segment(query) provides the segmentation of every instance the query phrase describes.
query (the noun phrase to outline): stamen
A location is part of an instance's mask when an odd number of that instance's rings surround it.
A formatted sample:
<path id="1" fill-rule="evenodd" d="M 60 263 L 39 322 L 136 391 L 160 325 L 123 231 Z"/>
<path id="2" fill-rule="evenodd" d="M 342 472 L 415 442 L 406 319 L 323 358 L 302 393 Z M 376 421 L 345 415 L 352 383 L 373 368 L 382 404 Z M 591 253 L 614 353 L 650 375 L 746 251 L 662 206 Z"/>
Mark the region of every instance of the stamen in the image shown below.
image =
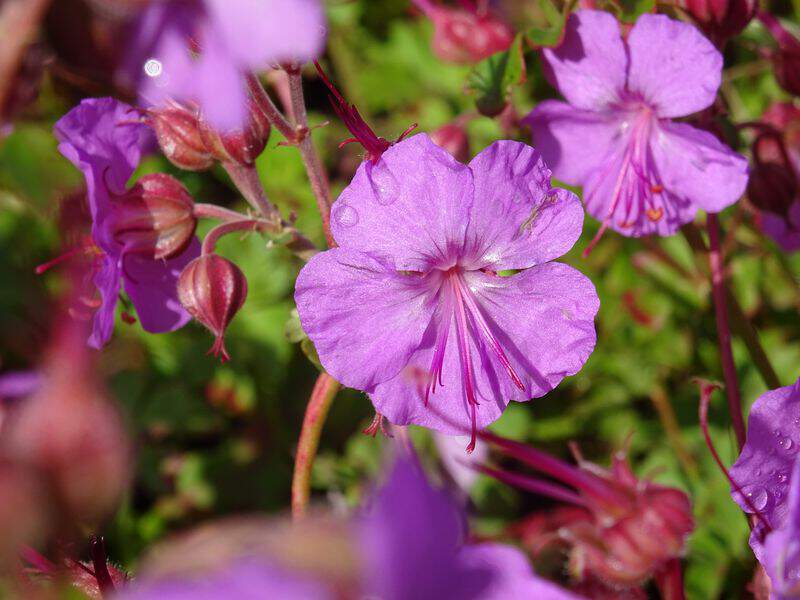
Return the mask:
<path id="1" fill-rule="evenodd" d="M 449 277 L 455 304 L 454 310 L 456 321 L 456 328 L 457 340 L 461 364 L 461 374 L 471 418 L 471 432 L 470 441 L 466 449 L 467 453 L 474 451 L 476 444 L 476 435 L 477 427 L 476 408 L 479 404 L 475 393 L 473 376 L 474 372 L 469 347 L 469 327 L 463 295 L 460 290 L 456 279 L 459 275 L 451 273 Z"/>
<path id="2" fill-rule="evenodd" d="M 70 259 L 84 250 L 84 246 L 80 244 L 80 246 L 73 248 L 58 256 L 46 262 L 39 265 L 35 268 L 35 272 L 37 275 L 41 275 L 53 267 L 58 265 Z"/>

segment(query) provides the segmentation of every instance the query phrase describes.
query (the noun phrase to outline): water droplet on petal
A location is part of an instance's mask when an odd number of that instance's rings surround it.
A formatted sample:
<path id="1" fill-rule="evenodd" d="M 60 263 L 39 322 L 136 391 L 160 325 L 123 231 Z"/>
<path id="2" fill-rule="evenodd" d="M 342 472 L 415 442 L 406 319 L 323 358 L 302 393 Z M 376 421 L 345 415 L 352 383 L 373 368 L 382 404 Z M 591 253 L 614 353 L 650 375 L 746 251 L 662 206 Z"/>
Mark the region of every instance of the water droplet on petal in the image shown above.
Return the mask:
<path id="1" fill-rule="evenodd" d="M 791 449 L 793 445 L 793 441 L 789 438 L 783 438 L 779 441 L 779 445 L 785 450 L 789 450 Z"/>
<path id="2" fill-rule="evenodd" d="M 767 504 L 769 499 L 769 495 L 767 491 L 760 488 L 746 492 L 746 496 L 747 496 L 754 509 L 759 511 L 764 509 Z"/>
<path id="3" fill-rule="evenodd" d="M 357 224 L 359 219 L 359 216 L 357 212 L 353 207 L 346 204 L 340 204 L 334 207 L 334 218 L 339 225 L 343 227 L 351 227 Z"/>
<path id="4" fill-rule="evenodd" d="M 788 481 L 788 475 L 785 473 L 779 473 L 777 476 L 777 481 L 780 483 L 784 483 Z"/>
<path id="5" fill-rule="evenodd" d="M 382 163 L 378 163 L 368 171 L 368 176 L 378 203 L 385 206 L 394 203 L 398 198 L 400 186 L 398 181 L 388 168 L 385 167 Z"/>

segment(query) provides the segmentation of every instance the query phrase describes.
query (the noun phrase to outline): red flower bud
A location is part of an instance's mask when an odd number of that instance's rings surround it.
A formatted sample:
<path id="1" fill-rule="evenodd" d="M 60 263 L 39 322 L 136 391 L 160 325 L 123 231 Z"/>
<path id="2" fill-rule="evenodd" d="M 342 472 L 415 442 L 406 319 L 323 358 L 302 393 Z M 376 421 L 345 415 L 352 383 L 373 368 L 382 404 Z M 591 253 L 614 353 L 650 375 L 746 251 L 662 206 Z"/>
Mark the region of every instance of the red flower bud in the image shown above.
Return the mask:
<path id="1" fill-rule="evenodd" d="M 463 163 L 467 163 L 470 158 L 469 139 L 463 126 L 456 123 L 449 123 L 433 131 L 430 136 L 434 143 L 448 151 L 457 160 Z"/>
<path id="2" fill-rule="evenodd" d="M 224 133 L 216 130 L 201 118 L 199 131 L 201 138 L 213 157 L 222 162 L 235 163 L 246 166 L 252 166 L 263 151 L 269 138 L 270 132 L 270 125 L 268 119 L 252 99 L 249 102 L 249 119 L 244 128 Z"/>
<path id="3" fill-rule="evenodd" d="M 197 224 L 197 220 L 193 213 L 194 204 L 193 199 L 186 189 L 179 181 L 167 174 L 158 173 L 142 176 L 130 190 L 117 199 L 110 221 L 110 230 L 114 239 L 125 247 L 127 252 L 140 253 L 156 259 L 168 259 L 181 253 L 192 240 Z"/>
<path id="4" fill-rule="evenodd" d="M 715 42 L 719 44 L 739 34 L 754 17 L 758 7 L 758 0 L 682 0 L 682 6 L 705 34 Z"/>
<path id="5" fill-rule="evenodd" d="M 184 170 L 199 171 L 209 168 L 213 163 L 213 158 L 200 134 L 198 119 L 194 112 L 180 105 L 174 104 L 167 107 L 151 111 L 149 122 L 156 135 L 160 147 L 164 155 L 176 166 Z"/>
<path id="6" fill-rule="evenodd" d="M 435 7 L 429 15 L 434 24 L 433 51 L 441 60 L 461 64 L 470 64 L 479 62 L 497 52 L 507 50 L 513 40 L 513 32 L 506 24 L 490 14 L 480 14 L 456 8 Z"/>
<path id="7" fill-rule="evenodd" d="M 177 286 L 179 299 L 186 310 L 215 335 L 216 339 L 209 352 L 221 357 L 222 362 L 230 359 L 224 344 L 224 333 L 228 325 L 244 303 L 247 295 L 247 281 L 241 270 L 232 262 L 215 254 L 205 254 L 190 262 L 181 273 Z"/>
<path id="8" fill-rule="evenodd" d="M 760 209 L 768 211 L 787 218 L 789 209 L 797 197 L 799 191 L 797 177 L 782 138 L 776 133 L 761 133 L 754 142 L 752 150 L 754 163 L 748 184 L 748 193 L 751 203 Z"/>
<path id="9" fill-rule="evenodd" d="M 800 44 L 799 44 L 780 49 L 773 58 L 773 63 L 775 75 L 778 82 L 781 87 L 788 92 L 796 96 L 800 96 Z"/>

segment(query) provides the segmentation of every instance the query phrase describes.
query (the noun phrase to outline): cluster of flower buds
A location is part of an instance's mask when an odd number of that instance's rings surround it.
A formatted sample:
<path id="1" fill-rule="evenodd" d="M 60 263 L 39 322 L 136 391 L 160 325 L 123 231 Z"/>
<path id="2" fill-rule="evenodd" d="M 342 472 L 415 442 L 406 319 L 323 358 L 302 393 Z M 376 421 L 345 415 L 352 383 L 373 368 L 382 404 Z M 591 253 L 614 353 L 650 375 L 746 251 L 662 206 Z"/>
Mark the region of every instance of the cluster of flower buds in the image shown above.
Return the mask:
<path id="1" fill-rule="evenodd" d="M 484 432 L 481 438 L 503 453 L 552 478 L 558 483 L 482 465 L 478 465 L 479 470 L 511 485 L 570 504 L 585 511 L 564 520 L 558 531 L 560 541 L 570 546 L 570 570 L 579 581 L 595 579 L 615 589 L 635 588 L 663 571 L 667 565 L 683 555 L 687 538 L 694 526 L 689 498 L 684 492 L 637 478 L 632 471 L 625 454 L 621 452 L 613 456 L 611 469 L 606 469 L 580 459 L 577 468 L 531 447 Z"/>
<path id="2" fill-rule="evenodd" d="M 754 0 L 682 0 L 681 6 L 692 18 L 701 30 L 713 41 L 719 46 L 729 39 L 740 34 L 754 17 L 758 8 L 758 2 Z"/>
<path id="3" fill-rule="evenodd" d="M 193 317 L 207 328 L 215 337 L 215 341 L 210 351 L 224 362 L 230 359 L 224 344 L 224 333 L 230 322 L 245 302 L 247 294 L 247 281 L 241 270 L 231 261 L 212 253 L 207 253 L 189 263 L 182 272 L 178 281 L 178 296 L 182 305 Z"/>
<path id="4" fill-rule="evenodd" d="M 109 218 L 110 232 L 115 241 L 124 246 L 125 252 L 142 254 L 151 259 L 168 259 L 176 256 L 184 251 L 193 239 L 198 219 L 194 216 L 194 202 L 192 197 L 183 185 L 175 178 L 167 174 L 157 173 L 142 176 L 132 188 L 118 198 L 113 211 Z"/>
<path id="5" fill-rule="evenodd" d="M 215 160 L 225 163 L 233 163 L 251 167 L 267 145 L 270 133 L 270 125 L 266 116 L 254 100 L 250 99 L 248 103 L 249 109 L 249 119 L 243 128 L 225 132 L 216 130 L 192 107 L 174 103 L 161 108 L 156 108 L 149 111 L 149 122 L 155 133 L 163 153 L 173 164 L 184 170 L 198 171 L 208 169 Z"/>

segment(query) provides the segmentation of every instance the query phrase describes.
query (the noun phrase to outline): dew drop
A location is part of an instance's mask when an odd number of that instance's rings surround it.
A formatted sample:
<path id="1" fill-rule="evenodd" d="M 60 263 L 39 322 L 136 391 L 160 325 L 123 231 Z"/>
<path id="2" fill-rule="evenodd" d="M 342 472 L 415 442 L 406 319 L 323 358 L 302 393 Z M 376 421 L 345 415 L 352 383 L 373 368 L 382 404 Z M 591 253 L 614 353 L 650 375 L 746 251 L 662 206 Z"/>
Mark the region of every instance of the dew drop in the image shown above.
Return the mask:
<path id="1" fill-rule="evenodd" d="M 752 505 L 756 510 L 763 510 L 767 504 L 769 499 L 769 495 L 767 491 L 763 489 L 758 489 L 747 492 L 746 494 Z"/>
<path id="2" fill-rule="evenodd" d="M 793 447 L 793 442 L 791 438 L 783 438 L 779 441 L 779 445 L 785 450 L 789 450 Z"/>
<path id="3" fill-rule="evenodd" d="M 371 168 L 368 172 L 368 176 L 378 203 L 385 206 L 394 203 L 398 198 L 398 194 L 400 187 L 399 183 L 390 170 L 380 163 Z"/>
<path id="4" fill-rule="evenodd" d="M 341 204 L 336 206 L 334 212 L 334 217 L 339 225 L 343 227 L 352 227 L 358 223 L 359 217 L 358 213 L 353 207 L 346 204 Z"/>
<path id="5" fill-rule="evenodd" d="M 785 483 L 788 479 L 788 475 L 785 473 L 779 473 L 777 476 L 777 481 L 780 483 Z"/>

